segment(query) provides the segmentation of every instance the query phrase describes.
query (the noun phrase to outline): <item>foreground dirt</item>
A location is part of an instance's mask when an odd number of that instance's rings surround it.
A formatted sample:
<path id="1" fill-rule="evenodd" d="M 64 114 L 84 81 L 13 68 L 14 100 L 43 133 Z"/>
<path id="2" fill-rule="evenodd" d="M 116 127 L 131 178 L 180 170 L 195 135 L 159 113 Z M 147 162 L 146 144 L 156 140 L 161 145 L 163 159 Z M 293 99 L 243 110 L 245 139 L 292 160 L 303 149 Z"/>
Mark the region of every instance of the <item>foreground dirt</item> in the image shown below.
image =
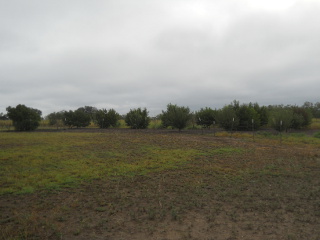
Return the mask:
<path id="1" fill-rule="evenodd" d="M 18 195 L 11 194 L 0 196 L 0 239 L 136 239 L 166 239 L 170 240 L 187 239 L 284 239 L 305 239 L 316 240 L 320 239 L 320 153 L 318 148 L 312 146 L 280 145 L 273 142 L 243 139 L 196 134 L 160 133 L 171 134 L 171 139 L 178 138 L 175 147 L 183 145 L 200 149 L 204 153 L 178 169 L 159 172 L 142 176 L 118 177 L 95 180 L 81 183 L 77 188 L 63 189 L 56 191 L 43 190 L 35 193 Z M 213 145 L 247 149 L 245 153 L 218 154 L 210 152 Z M 150 139 L 150 133 L 157 142 L 157 134 L 146 132 L 146 138 Z M 133 141 L 134 137 L 128 134 L 128 142 Z M 165 146 L 172 143 L 158 142 L 158 144 Z"/>

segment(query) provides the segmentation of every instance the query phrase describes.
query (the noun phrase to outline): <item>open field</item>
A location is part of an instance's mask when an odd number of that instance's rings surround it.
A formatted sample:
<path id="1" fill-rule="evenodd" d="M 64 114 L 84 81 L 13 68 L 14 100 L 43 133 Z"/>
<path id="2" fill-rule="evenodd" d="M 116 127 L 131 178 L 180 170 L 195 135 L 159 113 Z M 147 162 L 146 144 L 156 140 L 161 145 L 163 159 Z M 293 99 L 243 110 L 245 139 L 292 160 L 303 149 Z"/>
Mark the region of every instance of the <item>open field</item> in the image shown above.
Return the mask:
<path id="1" fill-rule="evenodd" d="M 103 130 L 97 129 L 75 129 L 66 131 L 30 132 L 0 132 L 0 239 L 219 239 L 281 239 L 286 240 L 301 239 L 320 240 L 320 138 L 298 133 L 279 136 L 268 133 L 255 134 L 254 140 L 250 133 L 245 134 L 220 132 L 214 135 L 212 130 L 181 131 L 114 129 Z"/>

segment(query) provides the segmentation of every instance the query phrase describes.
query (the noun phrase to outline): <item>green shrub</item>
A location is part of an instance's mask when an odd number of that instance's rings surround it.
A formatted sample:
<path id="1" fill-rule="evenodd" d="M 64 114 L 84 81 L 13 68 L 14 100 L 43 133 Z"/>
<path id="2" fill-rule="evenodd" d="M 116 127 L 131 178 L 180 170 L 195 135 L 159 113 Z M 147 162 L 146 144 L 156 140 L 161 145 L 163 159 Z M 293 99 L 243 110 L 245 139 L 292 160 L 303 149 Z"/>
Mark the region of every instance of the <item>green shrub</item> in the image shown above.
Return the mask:
<path id="1" fill-rule="evenodd" d="M 114 109 L 110 109 L 109 111 L 105 109 L 101 109 L 103 110 L 97 110 L 96 115 L 96 121 L 97 125 L 101 128 L 108 128 L 111 126 L 116 127 L 118 123 L 120 116 Z"/>
<path id="2" fill-rule="evenodd" d="M 127 114 L 125 117 L 125 121 L 127 125 L 128 126 L 129 126 L 133 129 L 143 129 L 147 128 L 150 122 L 150 118 L 149 118 L 147 109 L 141 110 L 141 108 L 137 108 L 139 109 L 131 109 Z"/>
<path id="3" fill-rule="evenodd" d="M 204 127 L 208 128 L 216 121 L 215 117 L 216 111 L 210 108 L 206 107 L 205 109 L 201 108 L 199 112 L 198 110 L 195 114 L 195 117 L 197 125 L 200 125 Z"/>
<path id="4" fill-rule="evenodd" d="M 28 131 L 35 130 L 39 126 L 41 119 L 41 111 L 39 110 L 27 107 L 24 105 L 18 104 L 15 108 L 13 107 L 7 107 L 8 117 L 12 120 L 15 130 L 20 131 Z"/>
<path id="5" fill-rule="evenodd" d="M 217 120 L 220 126 L 226 130 L 236 130 L 239 124 L 239 120 L 236 114 L 236 112 L 233 108 L 233 107 L 229 105 L 224 107 L 217 112 Z"/>
<path id="6" fill-rule="evenodd" d="M 179 129 L 179 131 L 187 126 L 187 124 L 191 118 L 190 108 L 186 107 L 169 104 L 167 105 L 167 110 L 162 112 L 161 118 L 163 126 L 165 128 L 169 126 Z"/>
<path id="7" fill-rule="evenodd" d="M 86 127 L 90 125 L 91 119 L 89 115 L 80 109 L 79 109 L 75 111 L 70 110 L 70 111 L 64 113 L 64 118 L 63 120 L 65 125 L 71 127 L 69 128 L 75 127 L 79 128 L 80 127 Z"/>

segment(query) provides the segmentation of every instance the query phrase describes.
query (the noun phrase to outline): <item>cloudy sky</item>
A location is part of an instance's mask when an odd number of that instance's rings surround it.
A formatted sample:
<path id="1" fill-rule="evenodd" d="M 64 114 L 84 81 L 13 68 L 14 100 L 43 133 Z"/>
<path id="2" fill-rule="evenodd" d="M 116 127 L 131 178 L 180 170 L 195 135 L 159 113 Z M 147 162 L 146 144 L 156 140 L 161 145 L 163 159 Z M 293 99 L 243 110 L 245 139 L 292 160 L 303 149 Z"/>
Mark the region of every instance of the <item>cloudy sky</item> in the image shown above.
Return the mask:
<path id="1" fill-rule="evenodd" d="M 165 109 L 168 103 L 188 106 L 193 110 L 198 110 L 202 107 L 220 108 L 236 99 L 242 103 L 257 102 L 261 105 L 278 104 L 293 104 L 302 105 L 305 101 L 320 102 L 320 1 L 314 0 L 127 0 L 27 0 L 0 0 L 0 112 L 6 113 L 6 107 L 21 104 L 42 110 L 44 115 L 60 110 L 74 110 L 85 105 L 100 108 L 113 108 L 123 115 L 132 108 L 146 107 L 153 116 Z"/>

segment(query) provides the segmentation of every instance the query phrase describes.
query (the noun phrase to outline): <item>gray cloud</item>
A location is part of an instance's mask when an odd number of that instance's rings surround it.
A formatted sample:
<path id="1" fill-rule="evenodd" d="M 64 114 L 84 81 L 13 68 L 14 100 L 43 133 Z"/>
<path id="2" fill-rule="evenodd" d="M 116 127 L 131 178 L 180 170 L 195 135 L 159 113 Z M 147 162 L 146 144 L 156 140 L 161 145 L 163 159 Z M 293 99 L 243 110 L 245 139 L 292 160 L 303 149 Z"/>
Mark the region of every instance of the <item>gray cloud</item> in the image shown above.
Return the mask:
<path id="1" fill-rule="evenodd" d="M 320 101 L 318 93 L 320 89 L 319 79 L 320 31 L 320 4 L 316 1 L 283 1 L 287 4 L 267 5 L 259 5 L 259 1 L 192 1 L 129 1 L 125 0 L 111 1 L 57 1 L 51 2 L 14 0 L 0 2 L 0 112 L 5 112 L 6 107 L 22 103 L 28 106 L 41 109 L 45 114 L 55 111 L 74 109 L 86 105 L 95 106 L 99 108 L 114 108 L 123 114 L 133 107 L 147 107 L 151 114 L 156 115 L 170 102 L 188 106 L 194 110 L 207 106 L 218 108 L 236 99 L 242 102 L 257 102 L 261 104 L 301 104 L 305 101 Z"/>

